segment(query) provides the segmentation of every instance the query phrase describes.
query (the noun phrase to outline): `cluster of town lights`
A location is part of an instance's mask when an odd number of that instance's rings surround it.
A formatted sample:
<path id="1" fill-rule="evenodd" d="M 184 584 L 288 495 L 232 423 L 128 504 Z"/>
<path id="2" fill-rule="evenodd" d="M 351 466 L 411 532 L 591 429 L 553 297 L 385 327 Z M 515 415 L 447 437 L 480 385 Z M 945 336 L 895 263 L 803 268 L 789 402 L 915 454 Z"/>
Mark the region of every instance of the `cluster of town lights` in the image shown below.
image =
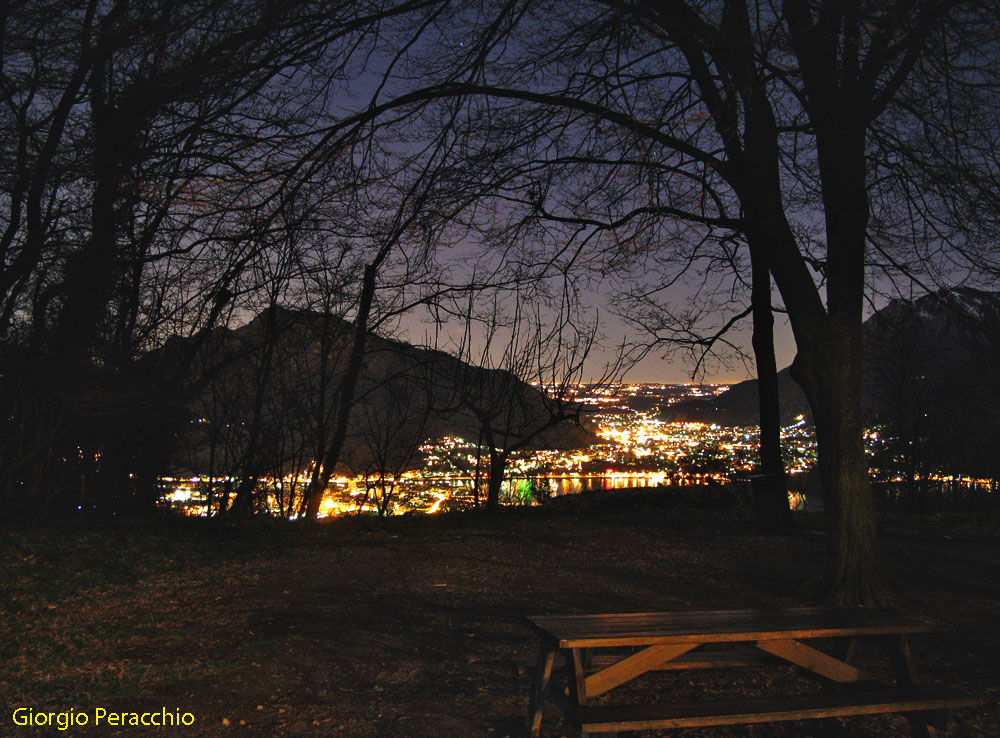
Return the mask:
<path id="1" fill-rule="evenodd" d="M 548 497 L 586 490 L 721 483 L 749 474 L 756 462 L 758 429 L 729 427 L 693 422 L 668 423 L 658 417 L 659 406 L 642 412 L 627 408 L 628 398 L 654 396 L 668 385 L 629 385 L 595 388 L 582 385 L 572 389 L 578 397 L 592 401 L 594 445 L 570 450 L 543 449 L 511 453 L 501 491 L 502 501 L 533 504 Z M 342 476 L 332 479 L 319 508 L 319 517 L 364 513 L 397 514 L 407 512 L 433 513 L 456 507 L 467 507 L 484 498 L 488 482 L 489 450 L 459 436 L 448 436 L 422 444 L 420 467 L 380 480 Z M 218 490 L 233 487 L 234 479 L 196 476 L 184 479 L 163 478 L 165 504 L 191 515 L 209 515 L 208 502 L 218 496 Z M 802 416 L 782 432 L 788 452 L 787 467 L 792 474 L 809 468 L 815 461 L 815 444 Z M 284 500 L 286 516 L 293 507 L 286 498 L 308 488 L 312 467 L 297 474 L 261 480 L 269 510 L 281 515 L 280 497 Z M 686 388 L 689 395 L 702 397 L 720 393 L 725 386 L 708 385 Z M 676 399 L 668 396 L 662 404 L 669 404 Z"/>

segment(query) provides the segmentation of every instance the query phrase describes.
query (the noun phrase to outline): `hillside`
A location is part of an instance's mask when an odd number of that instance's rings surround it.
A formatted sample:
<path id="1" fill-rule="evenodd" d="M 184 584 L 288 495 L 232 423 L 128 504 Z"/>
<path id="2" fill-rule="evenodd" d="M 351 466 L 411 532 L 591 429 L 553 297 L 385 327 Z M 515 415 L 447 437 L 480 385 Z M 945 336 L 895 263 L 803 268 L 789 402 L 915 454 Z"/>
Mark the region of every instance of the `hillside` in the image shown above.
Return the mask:
<path id="1" fill-rule="evenodd" d="M 895 439 L 894 451 L 904 462 L 903 473 L 909 477 L 940 471 L 995 478 L 1000 475 L 1000 438 L 995 430 L 1000 426 L 1000 410 L 996 402 L 1000 388 L 1000 293 L 981 292 L 967 287 L 927 295 L 913 302 L 896 300 L 866 322 L 864 407 L 869 425 L 880 425 Z"/>
<path id="2" fill-rule="evenodd" d="M 924 382 L 950 385 L 957 392 L 973 378 L 975 390 L 989 391 L 1000 346 L 1000 294 L 965 288 L 955 288 L 925 295 L 914 301 L 896 299 L 870 317 L 864 324 L 865 378 L 864 406 L 870 421 L 876 421 L 887 412 L 887 391 L 890 384 L 897 384 L 911 375 Z M 737 383 L 717 397 L 683 402 L 666 409 L 662 415 L 669 420 L 695 420 L 726 425 L 753 425 L 759 422 L 756 379 Z M 788 424 L 799 414 L 810 414 L 806 397 L 785 367 L 778 374 L 782 424 Z M 894 368 L 896 376 L 887 377 L 889 368 Z"/>
<path id="3" fill-rule="evenodd" d="M 337 317 L 280 308 L 262 313 L 246 325 L 234 330 L 218 329 L 200 350 L 195 363 L 198 389 L 189 405 L 190 423 L 180 439 L 175 465 L 185 470 L 227 472 L 227 467 L 237 467 L 254 443 L 272 467 L 304 468 L 313 457 L 314 439 L 332 426 L 338 409 L 339 392 L 352 342 L 353 327 Z M 341 466 L 343 472 L 358 473 L 380 466 L 395 474 L 415 462 L 417 447 L 428 438 L 459 436 L 475 441 L 482 426 L 478 415 L 490 419 L 497 443 L 516 443 L 533 434 L 529 448 L 572 448 L 592 443 L 591 433 L 568 421 L 533 436 L 549 419 L 551 402 L 539 391 L 508 372 L 471 366 L 444 352 L 420 347 L 369 333 L 362 372 L 358 380 Z"/>
<path id="4" fill-rule="evenodd" d="M 734 385 L 718 396 L 681 402 L 666 408 L 661 415 L 665 420 L 680 422 L 703 422 L 729 426 L 751 426 L 759 424 L 759 411 L 757 380 L 747 380 Z M 796 416 L 810 413 L 806 397 L 786 368 L 778 373 L 778 382 L 782 425 L 789 425 L 795 422 Z"/>
<path id="5" fill-rule="evenodd" d="M 885 427 L 899 447 L 886 450 L 902 458 L 903 470 L 909 477 L 940 469 L 992 476 L 1000 473 L 1000 450 L 995 431 L 1000 422 L 995 400 L 1000 390 L 1000 294 L 964 287 L 927 294 L 913 301 L 895 299 L 864 322 L 864 381 L 862 401 L 867 425 Z M 759 421 L 756 380 L 748 380 L 709 400 L 680 403 L 663 411 L 666 420 L 692 420 L 728 425 L 756 425 Z M 778 373 L 782 424 L 788 425 L 800 414 L 810 415 L 806 397 L 785 368 Z"/>

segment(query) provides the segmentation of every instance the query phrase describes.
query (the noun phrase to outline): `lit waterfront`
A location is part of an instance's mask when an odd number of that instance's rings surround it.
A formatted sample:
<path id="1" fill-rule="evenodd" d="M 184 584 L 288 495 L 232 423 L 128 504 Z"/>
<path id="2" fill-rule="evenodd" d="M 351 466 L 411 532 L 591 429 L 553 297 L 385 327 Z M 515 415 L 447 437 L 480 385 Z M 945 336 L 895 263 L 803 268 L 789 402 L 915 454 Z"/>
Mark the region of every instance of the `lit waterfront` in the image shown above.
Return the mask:
<path id="1" fill-rule="evenodd" d="M 639 487 L 707 485 L 748 478 L 756 464 L 757 427 L 728 427 L 699 423 L 668 423 L 658 418 L 661 408 L 686 397 L 707 397 L 726 389 L 719 385 L 630 385 L 596 388 L 581 385 L 576 391 L 578 401 L 585 401 L 595 410 L 589 419 L 595 442 L 587 447 L 567 450 L 545 449 L 514 451 L 509 456 L 500 495 L 503 504 L 540 504 L 550 498 L 581 492 Z M 429 513 L 474 507 L 486 496 L 489 451 L 468 439 L 450 436 L 427 441 L 420 447 L 419 467 L 392 478 L 338 476 L 332 480 L 319 510 L 322 517 L 356 513 L 403 514 L 413 512 Z M 216 498 L 226 495 L 237 480 L 197 477 L 164 479 L 164 503 L 190 514 L 207 514 Z M 269 513 L 295 518 L 294 500 L 310 482 L 307 470 L 299 475 L 261 480 Z M 815 461 L 815 445 L 810 427 L 801 418 L 782 432 L 787 468 L 793 474 L 809 469 Z"/>
<path id="2" fill-rule="evenodd" d="M 702 485 L 726 481 L 714 475 L 658 472 L 625 472 L 609 471 L 603 474 L 583 474 L 570 476 L 549 474 L 507 474 L 501 488 L 501 502 L 505 504 L 540 504 L 547 499 L 584 492 L 636 488 Z M 415 472 L 408 472 L 393 481 L 395 488 L 389 514 L 402 514 L 410 512 L 433 513 L 444 510 L 473 508 L 477 505 L 476 478 L 468 476 L 433 476 Z M 348 514 L 378 512 L 377 506 L 366 493 L 368 486 L 364 477 L 339 477 L 331 481 L 320 510 L 320 518 Z M 164 502 L 171 507 L 192 515 L 206 515 L 209 498 L 206 490 L 210 487 L 220 487 L 234 480 L 194 477 L 190 478 L 162 478 L 165 491 Z M 487 478 L 479 477 L 479 503 L 485 498 Z M 277 480 L 270 480 L 268 484 L 277 485 Z"/>
<path id="3" fill-rule="evenodd" d="M 757 467 L 758 427 L 725 426 L 693 422 L 666 422 L 660 418 L 663 408 L 683 399 L 711 397 L 726 389 L 721 385 L 635 385 L 593 386 L 581 385 L 573 389 L 573 398 L 591 407 L 588 423 L 594 442 L 584 448 L 519 450 L 509 454 L 500 493 L 500 502 L 509 505 L 537 505 L 556 497 L 583 492 L 641 487 L 695 486 L 746 481 Z M 332 479 L 321 504 L 320 517 L 362 513 L 388 515 L 469 509 L 483 502 L 488 484 L 489 450 L 464 437 L 448 436 L 424 442 L 414 468 L 394 477 L 338 476 Z M 163 504 L 191 515 L 212 514 L 240 482 L 235 478 L 163 478 Z M 258 483 L 259 498 L 269 514 L 293 519 L 300 514 L 302 494 L 309 484 L 311 469 L 296 475 L 262 478 Z M 801 416 L 781 431 L 783 459 L 791 480 L 816 466 L 816 444 L 812 426 Z M 885 448 L 887 440 L 876 428 L 865 434 L 873 481 L 885 485 L 913 484 L 900 474 Z M 924 483 L 956 484 L 993 491 L 995 482 L 936 473 L 923 478 Z M 799 490 L 789 494 L 793 506 L 804 501 Z"/>

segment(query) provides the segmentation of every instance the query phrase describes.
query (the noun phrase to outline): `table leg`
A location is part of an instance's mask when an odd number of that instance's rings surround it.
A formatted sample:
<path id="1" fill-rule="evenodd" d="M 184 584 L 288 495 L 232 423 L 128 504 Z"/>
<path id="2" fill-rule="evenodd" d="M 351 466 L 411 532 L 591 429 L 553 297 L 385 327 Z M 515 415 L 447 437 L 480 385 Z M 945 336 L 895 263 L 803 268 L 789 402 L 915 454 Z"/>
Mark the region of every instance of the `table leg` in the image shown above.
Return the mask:
<path id="1" fill-rule="evenodd" d="M 570 705 L 577 706 L 582 706 L 587 703 L 588 695 L 586 680 L 587 669 L 593 664 L 592 651 L 588 649 L 571 649 L 565 652 L 566 658 L 566 667 Z M 578 738 L 613 738 L 618 734 L 614 732 L 602 732 L 598 733 L 585 731 L 578 727 L 576 734 Z"/>
<path id="2" fill-rule="evenodd" d="M 831 651 L 831 656 L 835 659 L 849 665 L 853 664 L 858 643 L 857 639 L 851 638 L 837 638 L 834 642 Z M 823 678 L 822 682 L 824 690 L 835 692 L 843 692 L 850 683 L 837 682 L 831 679 Z"/>
<path id="3" fill-rule="evenodd" d="M 852 664 L 857 646 L 857 639 L 853 638 L 838 638 L 834 643 L 832 650 L 833 657 L 848 664 Z"/>
<path id="4" fill-rule="evenodd" d="M 897 687 L 904 689 L 919 686 L 920 682 L 906 634 L 887 638 L 885 644 Z M 939 735 L 937 725 L 939 724 L 942 729 L 946 727 L 947 718 L 946 714 L 930 713 L 908 713 L 907 716 L 914 738 L 935 738 Z"/>
<path id="5" fill-rule="evenodd" d="M 570 705 L 579 706 L 586 704 L 587 699 L 585 662 L 586 656 L 584 649 L 573 648 L 566 651 L 566 657 L 567 677 L 569 689 Z"/>
<path id="6" fill-rule="evenodd" d="M 543 710 L 551 678 L 556 651 L 543 645 L 540 648 L 534 676 L 532 689 L 529 700 L 526 724 L 527 733 L 530 738 L 536 738 L 539 733 Z"/>

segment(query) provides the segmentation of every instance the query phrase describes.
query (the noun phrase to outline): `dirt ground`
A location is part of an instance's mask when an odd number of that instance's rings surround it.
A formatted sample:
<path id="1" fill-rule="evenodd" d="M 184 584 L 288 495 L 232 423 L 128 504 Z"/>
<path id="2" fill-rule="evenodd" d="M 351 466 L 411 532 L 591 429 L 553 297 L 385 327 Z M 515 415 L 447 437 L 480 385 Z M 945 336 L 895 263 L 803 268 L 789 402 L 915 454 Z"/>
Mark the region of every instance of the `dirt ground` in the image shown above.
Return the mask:
<path id="1" fill-rule="evenodd" d="M 723 493 L 697 495 L 655 492 L 591 493 L 537 508 L 381 520 L 355 517 L 317 525 L 250 524 L 224 527 L 205 521 L 63 524 L 30 529 L 0 528 L 0 735 L 384 737 L 470 738 L 517 735 L 531 679 L 519 665 L 533 661 L 537 642 L 522 621 L 527 614 L 667 610 L 731 609 L 802 604 L 800 586 L 818 566 L 823 544 L 819 518 L 799 517 L 797 534 L 779 539 L 750 535 L 743 508 Z M 916 663 L 927 680 L 953 684 L 982 698 L 982 707 L 957 711 L 950 736 L 1000 737 L 1000 632 L 1000 515 L 885 516 L 882 539 L 902 610 L 935 630 L 912 641 Z M 781 692 L 799 679 L 789 669 L 658 674 L 629 688 L 621 699 L 649 699 L 660 691 L 687 698 Z M 677 731 L 683 738 L 754 736 L 906 736 L 908 723 L 897 715 L 880 717 Z M 194 719 L 192 725 L 161 728 L 93 725 L 98 708 L 111 713 L 165 712 Z M 14 721 L 16 708 L 88 717 L 86 727 L 20 726 Z M 567 736 L 555 713 L 546 713 L 542 735 Z"/>

